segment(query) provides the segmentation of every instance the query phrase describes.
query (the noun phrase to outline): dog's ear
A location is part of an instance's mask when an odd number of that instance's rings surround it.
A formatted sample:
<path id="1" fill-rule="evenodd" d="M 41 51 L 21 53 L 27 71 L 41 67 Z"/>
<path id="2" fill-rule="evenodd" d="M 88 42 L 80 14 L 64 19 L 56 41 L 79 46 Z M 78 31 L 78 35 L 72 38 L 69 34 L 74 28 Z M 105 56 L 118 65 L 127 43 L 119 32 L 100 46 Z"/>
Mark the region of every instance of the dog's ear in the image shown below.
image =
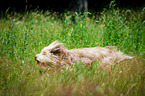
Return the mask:
<path id="1" fill-rule="evenodd" d="M 58 40 L 57 40 L 53 42 L 46 47 L 44 48 L 46 49 L 51 51 L 51 50 L 55 48 L 55 46 L 58 46 L 59 42 Z"/>
<path id="2" fill-rule="evenodd" d="M 49 44 L 49 46 L 53 46 L 59 43 L 59 41 L 57 40 Z"/>
<path id="3" fill-rule="evenodd" d="M 52 49 L 51 48 L 50 53 L 58 54 L 63 51 L 64 45 L 63 43 L 59 43 L 55 45 L 54 45 Z"/>

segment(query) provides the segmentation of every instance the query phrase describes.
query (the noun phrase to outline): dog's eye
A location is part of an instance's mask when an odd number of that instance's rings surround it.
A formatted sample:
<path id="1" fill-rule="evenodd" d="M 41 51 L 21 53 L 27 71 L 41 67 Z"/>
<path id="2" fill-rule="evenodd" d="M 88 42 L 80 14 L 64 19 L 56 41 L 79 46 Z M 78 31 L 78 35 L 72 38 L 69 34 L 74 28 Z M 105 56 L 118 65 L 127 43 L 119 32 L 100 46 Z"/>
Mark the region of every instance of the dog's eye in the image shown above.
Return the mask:
<path id="1" fill-rule="evenodd" d="M 43 52 L 42 55 L 46 55 L 46 52 Z"/>

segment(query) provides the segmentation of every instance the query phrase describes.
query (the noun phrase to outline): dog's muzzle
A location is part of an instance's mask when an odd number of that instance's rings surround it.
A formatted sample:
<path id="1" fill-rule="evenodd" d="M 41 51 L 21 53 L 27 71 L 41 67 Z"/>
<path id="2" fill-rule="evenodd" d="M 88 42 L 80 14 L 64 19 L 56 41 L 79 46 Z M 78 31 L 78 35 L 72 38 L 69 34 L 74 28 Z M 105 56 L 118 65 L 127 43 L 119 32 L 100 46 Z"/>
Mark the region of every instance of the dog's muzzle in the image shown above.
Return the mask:
<path id="1" fill-rule="evenodd" d="M 37 65 L 38 63 L 41 67 L 41 63 L 38 59 L 36 55 L 35 58 L 36 62 L 37 60 Z"/>

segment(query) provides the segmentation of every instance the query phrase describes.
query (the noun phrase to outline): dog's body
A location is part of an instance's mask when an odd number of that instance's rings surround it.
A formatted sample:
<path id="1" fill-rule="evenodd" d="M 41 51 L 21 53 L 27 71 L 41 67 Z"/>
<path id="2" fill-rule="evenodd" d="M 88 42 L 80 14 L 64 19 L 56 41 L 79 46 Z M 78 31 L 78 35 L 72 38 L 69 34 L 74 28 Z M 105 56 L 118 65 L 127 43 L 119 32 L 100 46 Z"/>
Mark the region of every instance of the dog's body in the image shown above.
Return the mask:
<path id="1" fill-rule="evenodd" d="M 113 65 L 122 61 L 125 59 L 132 59 L 133 57 L 127 55 L 122 53 L 122 52 L 114 50 L 112 46 L 102 47 L 83 48 L 75 49 L 68 50 L 64 45 L 63 43 L 59 43 L 59 41 L 55 41 L 50 44 L 50 45 L 46 47 L 41 50 L 41 53 L 36 55 L 35 58 L 39 65 L 43 65 L 52 67 L 55 66 L 61 66 L 63 69 L 65 66 L 66 65 L 75 65 L 78 61 L 78 63 L 81 62 L 83 64 L 91 64 L 93 62 L 99 62 L 101 66 L 112 65 Z"/>

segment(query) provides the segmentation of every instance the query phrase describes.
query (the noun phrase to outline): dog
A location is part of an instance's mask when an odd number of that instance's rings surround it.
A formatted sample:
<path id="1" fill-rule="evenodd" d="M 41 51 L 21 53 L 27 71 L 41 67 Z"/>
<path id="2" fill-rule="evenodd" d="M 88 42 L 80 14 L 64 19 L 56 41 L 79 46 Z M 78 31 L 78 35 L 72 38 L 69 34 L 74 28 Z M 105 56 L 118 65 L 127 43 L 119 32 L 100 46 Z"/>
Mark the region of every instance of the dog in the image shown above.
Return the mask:
<path id="1" fill-rule="evenodd" d="M 133 57 L 127 55 L 122 52 L 118 51 L 112 46 L 100 47 L 82 48 L 74 49 L 70 49 L 70 50 L 65 47 L 64 43 L 60 43 L 57 39 L 56 41 L 52 42 L 49 46 L 45 47 L 41 50 L 41 53 L 36 55 L 35 58 L 35 59 L 39 65 L 40 66 L 47 66 L 51 67 L 58 66 L 64 69 L 67 66 L 75 66 L 76 63 L 87 64 L 93 64 L 91 63 L 95 62 L 99 63 L 100 66 L 113 65 L 122 61 L 126 59 L 132 59 Z"/>

